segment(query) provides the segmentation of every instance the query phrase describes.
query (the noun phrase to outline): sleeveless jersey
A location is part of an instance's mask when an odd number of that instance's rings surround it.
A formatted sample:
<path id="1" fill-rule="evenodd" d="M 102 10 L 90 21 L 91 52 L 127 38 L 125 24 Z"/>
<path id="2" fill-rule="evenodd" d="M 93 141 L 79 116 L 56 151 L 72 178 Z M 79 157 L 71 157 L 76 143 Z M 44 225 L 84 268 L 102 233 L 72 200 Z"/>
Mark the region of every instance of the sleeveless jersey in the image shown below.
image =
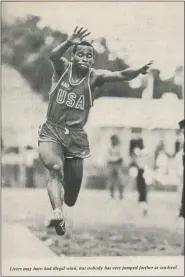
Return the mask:
<path id="1" fill-rule="evenodd" d="M 92 105 L 92 100 L 90 84 L 90 77 L 91 69 L 85 78 L 81 79 L 78 83 L 72 83 L 72 63 L 69 64 L 66 70 L 60 78 L 54 88 L 51 90 L 50 95 L 48 108 L 47 115 L 47 120 L 53 123 L 58 124 L 62 126 L 67 126 L 77 128 L 83 128 L 88 118 L 89 111 Z"/>
<path id="2" fill-rule="evenodd" d="M 115 163 L 122 160 L 121 154 L 121 150 L 119 146 L 114 146 L 116 147 L 111 147 L 109 150 L 108 162 L 111 163 Z"/>

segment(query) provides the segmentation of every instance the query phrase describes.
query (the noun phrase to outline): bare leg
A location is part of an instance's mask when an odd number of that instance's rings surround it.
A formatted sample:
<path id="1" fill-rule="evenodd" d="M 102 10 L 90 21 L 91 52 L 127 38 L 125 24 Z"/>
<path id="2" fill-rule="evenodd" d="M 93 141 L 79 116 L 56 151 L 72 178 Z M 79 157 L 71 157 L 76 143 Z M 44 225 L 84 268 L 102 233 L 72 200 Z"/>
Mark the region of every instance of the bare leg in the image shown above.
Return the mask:
<path id="1" fill-rule="evenodd" d="M 39 146 L 39 151 L 40 157 L 43 163 L 49 171 L 49 180 L 47 186 L 48 194 L 50 201 L 52 207 L 54 211 L 50 222 L 55 226 L 56 231 L 58 235 L 63 235 L 65 232 L 65 227 L 63 217 L 63 211 L 62 211 L 64 195 L 63 190 L 63 165 L 64 161 L 63 150 L 60 145 L 57 144 L 53 142 L 41 142 Z"/>
<path id="2" fill-rule="evenodd" d="M 48 194 L 50 201 L 51 204 L 53 209 L 54 210 L 58 208 L 62 210 L 64 194 L 63 189 L 63 184 L 62 186 L 63 181 L 61 175 L 60 177 L 60 172 L 57 172 L 59 171 L 52 169 L 54 170 L 50 170 L 50 174 L 49 179 L 47 186 Z"/>
<path id="3" fill-rule="evenodd" d="M 115 170 L 111 167 L 113 166 L 109 165 L 108 172 L 108 187 L 110 191 L 111 198 L 114 198 L 115 194 L 115 190 L 116 182 L 117 181 L 115 177 L 116 177 L 115 174 Z"/>
<path id="4" fill-rule="evenodd" d="M 121 168 L 118 168 L 117 171 L 118 188 L 119 192 L 119 197 L 121 201 L 123 199 L 124 187 L 124 183 L 123 174 Z"/>

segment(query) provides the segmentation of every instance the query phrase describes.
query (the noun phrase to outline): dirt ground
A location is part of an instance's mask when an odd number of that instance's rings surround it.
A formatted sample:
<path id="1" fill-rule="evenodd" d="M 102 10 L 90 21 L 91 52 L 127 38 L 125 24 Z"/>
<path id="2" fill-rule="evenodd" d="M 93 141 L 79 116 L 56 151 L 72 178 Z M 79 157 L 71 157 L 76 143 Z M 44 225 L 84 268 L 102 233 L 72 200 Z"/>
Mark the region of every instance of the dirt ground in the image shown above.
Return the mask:
<path id="1" fill-rule="evenodd" d="M 45 189 L 2 189 L 2 214 L 4 222 L 20 222 L 26 225 L 30 229 L 49 247 L 60 256 L 123 256 L 158 256 L 163 255 L 168 256 L 181 255 L 181 252 L 184 239 L 183 226 L 178 226 L 178 220 L 177 216 L 179 207 L 180 195 L 176 192 L 149 192 L 149 212 L 147 217 L 143 217 L 140 212 L 137 200 L 137 194 L 133 192 L 126 192 L 123 200 L 115 199 L 110 199 L 109 195 L 107 191 L 90 190 L 82 190 L 76 205 L 71 208 L 65 207 L 65 211 L 67 230 L 66 234 L 62 237 L 57 236 L 52 228 L 46 228 L 45 223 L 51 214 L 51 210 L 48 199 L 47 193 Z"/>

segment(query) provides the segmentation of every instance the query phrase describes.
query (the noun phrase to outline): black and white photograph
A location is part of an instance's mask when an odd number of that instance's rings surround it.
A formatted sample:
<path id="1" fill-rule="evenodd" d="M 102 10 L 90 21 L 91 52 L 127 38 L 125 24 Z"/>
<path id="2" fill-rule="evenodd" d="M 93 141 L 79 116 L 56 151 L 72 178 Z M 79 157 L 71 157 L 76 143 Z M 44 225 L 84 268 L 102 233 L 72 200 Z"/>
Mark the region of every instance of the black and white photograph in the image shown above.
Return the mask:
<path id="1" fill-rule="evenodd" d="M 2 115 L 1 150 L 2 244 L 2 267 L 1 276 L 142 276 L 184 276 L 184 79 L 184 2 L 178 2 L 43 2 L 9 2 L 4 1 L 0 4 L 2 9 L 1 28 L 1 85 Z"/>

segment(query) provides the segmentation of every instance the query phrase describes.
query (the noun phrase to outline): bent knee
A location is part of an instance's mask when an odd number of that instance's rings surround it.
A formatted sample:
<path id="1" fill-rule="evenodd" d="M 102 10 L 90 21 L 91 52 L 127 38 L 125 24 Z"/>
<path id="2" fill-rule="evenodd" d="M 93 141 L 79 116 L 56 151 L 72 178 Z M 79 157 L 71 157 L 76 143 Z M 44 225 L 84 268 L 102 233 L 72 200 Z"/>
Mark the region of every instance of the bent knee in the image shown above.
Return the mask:
<path id="1" fill-rule="evenodd" d="M 58 164 L 55 164 L 51 166 L 51 169 L 55 172 L 60 172 L 62 170 L 62 166 Z"/>
<path id="2" fill-rule="evenodd" d="M 49 169 L 51 176 L 59 176 L 63 178 L 64 174 L 63 173 L 63 169 L 62 165 L 58 164 L 54 164 L 54 165 L 47 166 L 49 167 Z"/>

